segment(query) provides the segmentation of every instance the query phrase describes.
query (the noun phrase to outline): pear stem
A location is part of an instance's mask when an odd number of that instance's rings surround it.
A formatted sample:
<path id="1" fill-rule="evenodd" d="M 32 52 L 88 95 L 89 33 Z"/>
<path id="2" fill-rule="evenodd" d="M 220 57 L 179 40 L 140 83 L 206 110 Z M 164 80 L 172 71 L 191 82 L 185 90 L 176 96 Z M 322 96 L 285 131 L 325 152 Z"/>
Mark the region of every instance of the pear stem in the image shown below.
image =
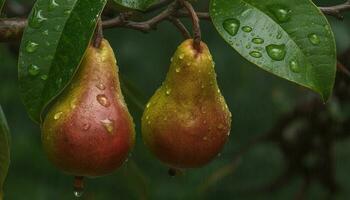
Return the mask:
<path id="1" fill-rule="evenodd" d="M 95 48 L 99 48 L 103 39 L 103 30 L 102 21 L 100 17 L 99 20 L 98 20 L 95 32 L 94 38 L 93 45 Z"/>
<path id="2" fill-rule="evenodd" d="M 188 1 L 182 0 L 182 2 L 181 2 L 190 15 L 192 20 L 193 28 L 193 47 L 199 52 L 201 52 L 202 51 L 201 46 L 201 36 L 200 21 L 198 16 L 192 5 Z"/>
<path id="3" fill-rule="evenodd" d="M 191 35 L 187 29 L 181 21 L 177 18 L 170 16 L 169 19 L 178 29 L 182 34 L 185 39 L 187 39 L 191 38 Z"/>

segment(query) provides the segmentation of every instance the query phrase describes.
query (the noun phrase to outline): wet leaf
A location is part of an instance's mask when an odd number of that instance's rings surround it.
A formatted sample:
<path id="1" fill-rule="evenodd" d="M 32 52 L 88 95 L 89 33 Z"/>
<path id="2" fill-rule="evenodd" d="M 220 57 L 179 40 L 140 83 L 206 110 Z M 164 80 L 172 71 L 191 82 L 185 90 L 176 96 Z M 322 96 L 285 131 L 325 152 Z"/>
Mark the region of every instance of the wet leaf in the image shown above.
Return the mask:
<path id="1" fill-rule="evenodd" d="M 336 69 L 336 57 L 335 40 L 328 21 L 318 8 L 309 0 L 272 0 L 268 1 L 254 0 L 211 0 L 210 13 L 216 28 L 226 42 L 248 60 L 263 69 L 280 77 L 311 89 L 319 93 L 325 101 L 329 98 L 334 84 Z"/>
<path id="2" fill-rule="evenodd" d="M 62 91 L 72 78 L 79 65 L 92 36 L 98 19 L 105 5 L 107 0 L 37 0 L 29 17 L 29 26 L 25 29 L 21 45 L 19 57 L 19 79 L 21 96 L 30 116 L 34 121 L 39 122 L 43 110 L 48 103 Z"/>
<path id="3" fill-rule="evenodd" d="M 0 200 L 2 200 L 4 182 L 6 178 L 10 162 L 10 139 L 9 130 L 5 116 L 2 110 L 1 105 L 0 108 Z"/>
<path id="4" fill-rule="evenodd" d="M 143 11 L 150 7 L 153 4 L 159 1 L 160 0 L 114 0 L 114 2 L 121 6 L 129 8 Z"/>

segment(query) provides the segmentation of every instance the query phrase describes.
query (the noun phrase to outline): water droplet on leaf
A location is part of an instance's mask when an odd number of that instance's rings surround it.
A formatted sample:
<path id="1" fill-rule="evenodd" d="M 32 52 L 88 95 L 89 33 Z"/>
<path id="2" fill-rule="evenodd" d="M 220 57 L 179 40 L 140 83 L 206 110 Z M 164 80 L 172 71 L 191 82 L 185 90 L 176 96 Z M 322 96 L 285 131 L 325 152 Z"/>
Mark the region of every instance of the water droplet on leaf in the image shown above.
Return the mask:
<path id="1" fill-rule="evenodd" d="M 290 60 L 289 66 L 291 71 L 295 73 L 299 73 L 300 72 L 300 68 L 298 62 L 294 60 L 292 60 L 291 62 Z"/>
<path id="2" fill-rule="evenodd" d="M 28 53 L 32 53 L 36 51 L 37 50 L 39 45 L 37 43 L 30 41 L 29 40 L 26 44 L 26 47 L 25 48 Z"/>
<path id="3" fill-rule="evenodd" d="M 251 56 L 255 58 L 261 58 L 262 56 L 262 54 L 260 52 L 256 51 L 252 51 L 248 54 Z"/>
<path id="4" fill-rule="evenodd" d="M 281 61 L 285 58 L 286 54 L 286 45 L 282 44 L 282 45 L 271 44 L 266 47 L 266 50 L 270 58 L 276 61 Z"/>
<path id="5" fill-rule="evenodd" d="M 223 22 L 223 26 L 226 31 L 232 36 L 235 36 L 238 32 L 240 25 L 240 21 L 234 18 L 230 19 L 228 19 Z"/>
<path id="6" fill-rule="evenodd" d="M 242 29 L 244 32 L 248 32 L 248 33 L 252 31 L 253 29 L 249 26 L 243 26 Z"/>
<path id="7" fill-rule="evenodd" d="M 33 28 L 40 28 L 43 22 L 47 20 L 47 18 L 45 18 L 42 14 L 42 10 L 40 10 L 34 9 L 32 17 L 29 21 L 29 26 Z"/>
<path id="8" fill-rule="evenodd" d="M 263 44 L 264 42 L 265 41 L 261 38 L 253 38 L 252 41 L 253 43 L 258 44 Z"/>
<path id="9" fill-rule="evenodd" d="M 314 34 L 309 34 L 308 36 L 309 40 L 313 45 L 317 45 L 320 44 L 320 40 L 318 36 L 317 35 L 313 33 Z"/>
<path id="10" fill-rule="evenodd" d="M 272 8 L 270 10 L 275 17 L 278 21 L 279 22 L 286 22 L 290 19 L 291 15 L 291 10 L 284 8 L 278 5 L 279 6 L 272 6 Z"/>
<path id="11" fill-rule="evenodd" d="M 31 64 L 28 68 L 28 72 L 31 76 L 35 76 L 39 74 L 40 72 L 40 68 L 37 66 L 32 64 L 32 66 Z"/>

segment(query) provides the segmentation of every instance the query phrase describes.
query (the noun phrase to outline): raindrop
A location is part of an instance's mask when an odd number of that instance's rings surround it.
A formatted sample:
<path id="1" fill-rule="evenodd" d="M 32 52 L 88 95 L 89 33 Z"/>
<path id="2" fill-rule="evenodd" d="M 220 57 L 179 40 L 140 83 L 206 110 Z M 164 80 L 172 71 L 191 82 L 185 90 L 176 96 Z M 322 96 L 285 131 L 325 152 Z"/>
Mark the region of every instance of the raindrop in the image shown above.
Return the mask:
<path id="1" fill-rule="evenodd" d="M 28 53 L 32 53 L 36 51 L 37 50 L 39 45 L 37 43 L 30 41 L 29 40 L 26 44 L 26 47 L 25 48 Z"/>
<path id="2" fill-rule="evenodd" d="M 50 11 L 54 9 L 60 5 L 55 1 L 57 0 L 50 0 L 49 9 Z"/>
<path id="3" fill-rule="evenodd" d="M 277 39 L 281 39 L 283 35 L 282 32 L 283 31 L 278 31 L 278 33 L 276 37 Z"/>
<path id="4" fill-rule="evenodd" d="M 33 64 L 28 67 L 28 72 L 31 76 L 35 76 L 39 74 L 40 73 L 40 69 L 37 65 L 33 65 Z"/>
<path id="5" fill-rule="evenodd" d="M 114 129 L 113 124 L 113 122 L 112 121 L 108 119 L 105 119 L 100 121 L 108 132 L 111 133 L 112 133 L 113 129 Z"/>
<path id="6" fill-rule="evenodd" d="M 317 35 L 313 33 L 314 34 L 309 34 L 308 36 L 309 40 L 313 45 L 317 45 L 320 44 L 320 40 L 318 36 Z"/>
<path id="7" fill-rule="evenodd" d="M 49 36 L 49 32 L 50 31 L 46 30 L 42 32 L 42 34 L 47 36 L 48 34 Z"/>
<path id="8" fill-rule="evenodd" d="M 179 59 L 182 60 L 184 58 L 184 54 L 182 53 L 179 55 Z"/>
<path id="9" fill-rule="evenodd" d="M 149 103 L 147 103 L 146 108 L 149 108 L 151 104 Z"/>
<path id="10" fill-rule="evenodd" d="M 300 72 L 300 68 L 298 62 L 294 60 L 292 60 L 291 62 L 290 60 L 289 66 L 291 71 L 295 73 L 299 73 Z"/>
<path id="11" fill-rule="evenodd" d="M 225 128 L 226 127 L 222 124 L 220 124 L 216 127 L 220 130 L 221 130 Z"/>
<path id="12" fill-rule="evenodd" d="M 255 58 L 261 58 L 262 56 L 262 54 L 260 52 L 256 51 L 252 51 L 248 54 L 251 56 Z"/>
<path id="13" fill-rule="evenodd" d="M 178 73 L 181 71 L 181 68 L 178 67 L 174 70 Z"/>
<path id="14" fill-rule="evenodd" d="M 62 116 L 63 112 L 59 112 L 54 115 L 54 119 L 57 120 Z"/>
<path id="15" fill-rule="evenodd" d="M 73 188 L 74 186 L 74 191 L 73 193 L 76 198 L 78 198 L 82 197 L 82 196 L 84 192 L 84 177 L 78 176 L 77 175 L 74 179 Z"/>
<path id="16" fill-rule="evenodd" d="M 98 102 L 103 106 L 105 107 L 109 107 L 110 105 L 110 103 L 106 96 L 103 94 L 98 94 L 100 95 L 96 95 L 98 96 L 96 97 Z"/>
<path id="17" fill-rule="evenodd" d="M 243 26 L 242 29 L 243 31 L 248 33 L 252 31 L 253 29 L 249 26 Z"/>
<path id="18" fill-rule="evenodd" d="M 250 43 L 249 45 L 248 43 L 246 46 L 247 49 L 250 49 L 251 47 Z"/>
<path id="19" fill-rule="evenodd" d="M 226 31 L 232 36 L 235 36 L 238 32 L 240 25 L 240 21 L 234 18 L 230 18 L 232 19 L 228 19 L 223 22 L 223 26 Z"/>
<path id="20" fill-rule="evenodd" d="M 46 80 L 48 79 L 48 75 L 42 75 L 40 78 L 45 81 Z"/>
<path id="21" fill-rule="evenodd" d="M 170 95 L 171 93 L 171 89 L 167 89 L 166 91 L 166 95 Z"/>
<path id="22" fill-rule="evenodd" d="M 71 12 L 71 10 L 65 10 L 64 13 L 64 15 L 69 15 Z"/>
<path id="23" fill-rule="evenodd" d="M 84 131 L 85 129 L 85 131 L 90 130 L 88 129 L 92 126 L 88 123 L 84 123 L 82 127 Z"/>
<path id="24" fill-rule="evenodd" d="M 271 8 L 272 13 L 279 22 L 286 22 L 290 19 L 291 15 L 289 14 L 291 14 L 291 10 L 284 8 L 280 6 L 273 6 L 272 10 Z"/>
<path id="25" fill-rule="evenodd" d="M 278 61 L 282 61 L 285 57 L 286 53 L 286 48 L 285 44 L 279 45 L 271 44 L 266 47 L 266 50 L 271 59 Z"/>
<path id="26" fill-rule="evenodd" d="M 253 38 L 252 41 L 253 43 L 258 44 L 263 44 L 264 43 L 264 39 L 260 38 Z"/>
<path id="27" fill-rule="evenodd" d="M 33 28 L 40 28 L 43 22 L 47 20 L 47 18 L 43 17 L 42 12 L 42 10 L 40 10 L 34 9 L 34 12 L 32 17 L 29 22 L 29 26 Z"/>
<path id="28" fill-rule="evenodd" d="M 100 82 L 96 84 L 96 87 L 101 90 L 105 90 L 106 87 L 105 86 L 103 83 Z"/>

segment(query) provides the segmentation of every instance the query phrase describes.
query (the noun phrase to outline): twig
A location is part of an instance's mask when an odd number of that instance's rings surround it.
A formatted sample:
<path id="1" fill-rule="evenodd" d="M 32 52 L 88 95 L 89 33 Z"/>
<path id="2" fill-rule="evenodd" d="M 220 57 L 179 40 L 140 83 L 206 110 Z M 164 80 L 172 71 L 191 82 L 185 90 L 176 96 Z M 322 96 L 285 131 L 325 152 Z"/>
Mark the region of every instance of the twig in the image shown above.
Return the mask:
<path id="1" fill-rule="evenodd" d="M 350 0 L 349 0 L 344 3 L 339 5 L 338 5 L 327 7 L 320 7 L 320 9 L 324 14 L 332 16 L 337 18 L 341 20 L 344 18 L 342 14 L 342 12 L 349 11 L 350 9 Z"/>
<path id="2" fill-rule="evenodd" d="M 156 27 L 158 23 L 169 19 L 169 17 L 182 18 L 187 18 L 192 16 L 179 6 L 174 8 L 173 5 L 177 2 L 172 2 L 175 0 L 161 0 L 159 3 L 155 4 L 145 11 L 143 13 L 149 13 L 160 9 L 167 5 L 170 5 L 162 13 L 152 18 L 152 19 L 141 22 L 138 22 L 127 20 L 132 16 L 136 14 L 136 12 L 132 11 L 122 13 L 117 17 L 103 21 L 102 25 L 104 29 L 119 27 L 122 27 L 137 30 L 144 32 L 148 32 Z M 22 18 L 8 18 L 4 19 L 0 19 L 0 42 L 6 42 L 17 41 L 21 38 L 23 31 L 27 24 L 27 20 Z M 319 7 L 323 12 L 328 15 L 336 17 L 340 19 L 342 18 L 341 12 L 350 11 L 350 0 L 346 1 L 348 2 L 342 4 L 328 7 Z M 207 20 L 209 21 L 211 20 L 210 16 L 208 12 L 197 12 L 196 14 L 199 19 Z"/>
<path id="3" fill-rule="evenodd" d="M 346 66 L 342 64 L 342 63 L 338 61 L 337 64 L 337 69 L 343 73 L 347 76 L 350 77 L 350 72 L 346 67 Z"/>
<path id="4" fill-rule="evenodd" d="M 189 32 L 182 22 L 177 18 L 173 17 L 169 17 L 169 19 L 178 29 L 182 34 L 185 39 L 187 39 L 191 38 L 191 36 Z"/>

